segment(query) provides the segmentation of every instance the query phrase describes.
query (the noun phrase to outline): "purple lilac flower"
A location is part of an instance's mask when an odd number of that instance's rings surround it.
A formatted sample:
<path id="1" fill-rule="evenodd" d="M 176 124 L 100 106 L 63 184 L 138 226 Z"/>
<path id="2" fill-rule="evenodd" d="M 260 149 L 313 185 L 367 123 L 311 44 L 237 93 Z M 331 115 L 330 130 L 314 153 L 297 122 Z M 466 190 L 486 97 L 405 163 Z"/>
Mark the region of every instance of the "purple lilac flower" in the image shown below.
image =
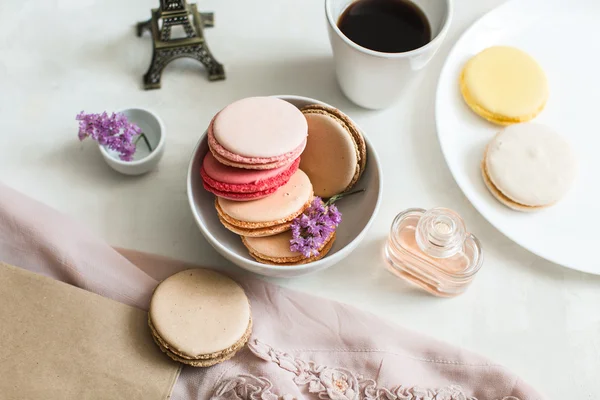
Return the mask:
<path id="1" fill-rule="evenodd" d="M 361 189 L 356 191 L 339 194 L 330 198 L 325 202 L 319 197 L 315 197 L 308 208 L 299 216 L 293 220 L 291 226 L 292 238 L 290 241 L 290 251 L 302 253 L 304 257 L 311 257 L 319 255 L 319 251 L 335 231 L 337 227 L 342 221 L 342 214 L 333 203 L 344 197 L 365 191 L 365 189 Z"/>
<path id="2" fill-rule="evenodd" d="M 302 253 L 306 258 L 318 255 L 321 248 L 331 236 L 341 221 L 341 214 L 335 205 L 331 204 L 327 205 L 320 197 L 315 197 L 309 207 L 305 210 L 303 214 L 293 220 L 291 225 L 292 237 L 290 244 L 290 251 Z"/>
<path id="3" fill-rule="evenodd" d="M 99 114 L 86 114 L 83 111 L 76 116 L 76 120 L 79 121 L 79 127 L 78 136 L 81 141 L 88 137 L 109 149 L 120 153 L 121 160 L 127 161 L 131 161 L 136 150 L 135 144 L 133 142 L 134 137 L 142 134 L 141 129 L 136 125 L 129 122 L 124 114 L 120 113 L 113 113 L 109 116 L 106 112 Z"/>

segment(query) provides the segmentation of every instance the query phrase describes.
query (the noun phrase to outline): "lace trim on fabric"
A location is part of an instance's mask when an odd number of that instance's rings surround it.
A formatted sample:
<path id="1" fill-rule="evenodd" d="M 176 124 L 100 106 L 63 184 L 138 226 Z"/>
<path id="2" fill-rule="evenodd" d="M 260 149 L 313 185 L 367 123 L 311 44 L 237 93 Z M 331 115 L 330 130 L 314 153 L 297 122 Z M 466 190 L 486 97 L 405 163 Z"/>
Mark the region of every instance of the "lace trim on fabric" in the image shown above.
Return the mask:
<path id="1" fill-rule="evenodd" d="M 397 386 L 391 389 L 378 387 L 377 382 L 372 379 L 367 379 L 344 368 L 334 368 L 318 365 L 313 362 L 296 358 L 289 354 L 275 350 L 269 346 L 257 340 L 253 340 L 247 345 L 254 355 L 266 361 L 275 363 L 281 368 L 294 374 L 293 382 L 300 386 L 307 386 L 308 392 L 323 400 L 479 400 L 466 394 L 460 386 L 452 385 L 437 390 L 418 387 Z M 267 378 L 250 375 L 239 375 L 220 384 L 210 400 L 298 400 L 291 394 L 280 395 L 273 392 L 273 385 Z M 520 400 L 512 395 L 498 400 Z"/>

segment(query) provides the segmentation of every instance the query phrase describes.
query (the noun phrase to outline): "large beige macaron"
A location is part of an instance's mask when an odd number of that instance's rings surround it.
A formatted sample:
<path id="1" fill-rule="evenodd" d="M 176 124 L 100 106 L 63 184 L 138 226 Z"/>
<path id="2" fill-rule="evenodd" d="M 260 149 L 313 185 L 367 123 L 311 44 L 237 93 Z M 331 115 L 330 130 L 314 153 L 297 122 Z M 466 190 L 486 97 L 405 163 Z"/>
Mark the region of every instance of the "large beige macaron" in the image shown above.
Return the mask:
<path id="1" fill-rule="evenodd" d="M 321 247 L 318 255 L 310 257 L 306 257 L 302 254 L 290 250 L 290 242 L 292 238 L 291 230 L 273 236 L 265 237 L 242 237 L 242 241 L 248 249 L 251 256 L 260 263 L 272 265 L 298 265 L 305 264 L 316 261 L 324 257 L 331 249 L 335 240 L 335 231 Z"/>
<path id="2" fill-rule="evenodd" d="M 192 269 L 177 273 L 161 282 L 155 290 L 151 301 L 149 315 L 149 324 L 153 338 L 162 351 L 174 360 L 189 365 L 199 367 L 208 367 L 229 359 L 246 344 L 252 331 L 252 324 L 250 304 L 241 286 L 225 275 L 208 269 Z"/>
<path id="3" fill-rule="evenodd" d="M 485 184 L 493 195 L 506 206 L 519 211 L 535 211 L 555 204 L 562 199 L 569 190 L 575 178 L 577 170 L 577 162 L 576 157 L 569 143 L 561 136 L 548 127 L 541 124 L 528 123 L 509 126 L 495 136 L 486 148 L 482 165 L 482 173 Z"/>
<path id="4" fill-rule="evenodd" d="M 218 197 L 214 203 L 221 223 L 229 230 L 241 236 L 258 237 L 274 235 L 290 229 L 291 221 L 299 215 L 309 206 L 313 196 L 313 187 L 308 177 L 302 170 L 298 169 L 286 184 L 280 187 L 271 195 L 260 199 L 241 202 Z"/>
<path id="5" fill-rule="evenodd" d="M 537 61 L 524 51 L 510 46 L 493 46 L 482 51 L 469 60 L 463 68 L 460 78 L 460 89 L 466 103 L 474 112 L 489 121 L 499 125 L 507 125 L 529 121 L 536 117 L 544 109 L 549 93 L 546 75 Z"/>
<path id="6" fill-rule="evenodd" d="M 360 131 L 350 119 L 338 109 L 321 105 L 310 105 L 300 109 L 308 121 L 308 136 L 306 146 L 301 156 L 300 168 L 304 170 L 311 180 L 316 196 L 328 198 L 351 189 L 356 183 L 366 168 L 367 152 L 365 141 Z"/>

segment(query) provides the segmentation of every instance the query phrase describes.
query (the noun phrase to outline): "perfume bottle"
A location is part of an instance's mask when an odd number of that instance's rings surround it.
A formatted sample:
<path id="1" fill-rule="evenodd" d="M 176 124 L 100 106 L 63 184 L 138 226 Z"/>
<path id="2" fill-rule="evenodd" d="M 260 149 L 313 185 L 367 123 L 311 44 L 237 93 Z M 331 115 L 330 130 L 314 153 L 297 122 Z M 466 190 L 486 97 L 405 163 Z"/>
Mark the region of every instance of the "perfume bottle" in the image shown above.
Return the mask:
<path id="1" fill-rule="evenodd" d="M 428 210 L 413 208 L 404 211 L 397 215 L 392 224 L 389 238 L 385 246 L 385 255 L 389 270 L 396 275 L 418 286 L 434 295 L 442 297 L 450 297 L 458 295 L 464 292 L 482 266 L 483 256 L 481 245 L 478 239 L 467 231 L 463 219 L 454 211 L 444 208 L 435 208 Z"/>

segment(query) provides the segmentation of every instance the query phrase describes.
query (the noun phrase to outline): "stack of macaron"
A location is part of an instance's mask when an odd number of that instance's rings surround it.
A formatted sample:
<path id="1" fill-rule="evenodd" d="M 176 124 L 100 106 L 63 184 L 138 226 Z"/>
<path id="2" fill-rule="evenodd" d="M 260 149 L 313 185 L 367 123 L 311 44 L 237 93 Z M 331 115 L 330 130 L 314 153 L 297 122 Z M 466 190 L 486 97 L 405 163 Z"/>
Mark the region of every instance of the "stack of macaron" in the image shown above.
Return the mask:
<path id="1" fill-rule="evenodd" d="M 222 198 L 242 201 L 263 198 L 273 193 L 280 187 L 286 184 L 299 167 L 299 157 L 306 145 L 307 129 L 307 122 L 294 106 L 280 99 L 268 97 L 253 97 L 237 101 L 224 108 L 212 119 L 207 132 L 210 152 L 204 160 L 201 171 L 204 187 L 209 191 Z"/>
<path id="2" fill-rule="evenodd" d="M 303 264 L 322 258 L 331 248 L 335 239 L 335 233 L 324 243 L 317 256 L 307 257 L 290 250 L 291 223 L 309 207 L 314 196 L 328 198 L 348 190 L 356 184 L 366 166 L 366 145 L 360 132 L 345 115 L 336 109 L 317 105 L 309 106 L 301 110 L 290 103 L 276 97 L 251 97 L 236 101 L 218 112 L 212 120 L 207 131 L 209 151 L 203 159 L 201 172 L 204 188 L 216 196 L 215 205 L 216 211 L 223 226 L 240 237 L 251 256 L 261 263 L 283 265 Z"/>
<path id="3" fill-rule="evenodd" d="M 569 190 L 576 176 L 576 157 L 568 142 L 552 129 L 542 124 L 529 122 L 538 116 L 545 107 L 549 94 L 547 78 L 542 68 L 535 59 L 522 50 L 508 46 L 492 46 L 478 53 L 465 64 L 460 76 L 460 89 L 466 104 L 479 116 L 494 124 L 506 127 L 495 135 L 485 149 L 481 169 L 483 180 L 487 188 L 498 201 L 514 210 L 527 212 L 540 210 L 556 204 Z"/>

